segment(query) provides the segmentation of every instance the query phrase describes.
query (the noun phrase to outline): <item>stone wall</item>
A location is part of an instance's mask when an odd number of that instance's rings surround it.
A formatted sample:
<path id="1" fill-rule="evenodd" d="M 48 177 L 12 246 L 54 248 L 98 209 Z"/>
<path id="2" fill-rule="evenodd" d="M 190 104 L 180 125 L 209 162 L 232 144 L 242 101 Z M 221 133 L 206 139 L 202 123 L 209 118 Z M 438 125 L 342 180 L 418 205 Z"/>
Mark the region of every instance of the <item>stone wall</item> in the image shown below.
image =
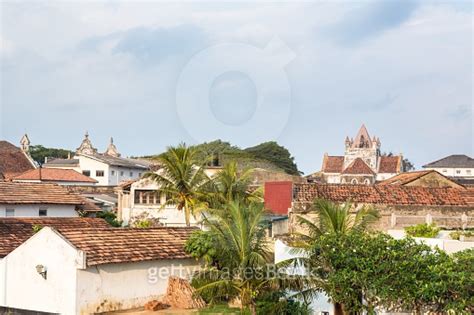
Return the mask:
<path id="1" fill-rule="evenodd" d="M 389 205 L 365 205 L 372 206 L 379 210 L 381 217 L 378 222 L 374 224 L 374 228 L 378 230 L 385 231 L 392 229 L 403 229 L 404 227 L 423 223 L 433 223 L 442 228 L 449 229 L 474 228 L 474 207 L 437 206 Z M 290 232 L 298 229 L 299 225 L 297 222 L 297 214 L 313 220 L 317 217 L 316 213 L 309 211 L 308 204 L 303 204 L 293 203 L 291 211 L 289 215 L 290 219 Z M 352 207 L 354 213 L 364 205 L 359 204 Z"/>

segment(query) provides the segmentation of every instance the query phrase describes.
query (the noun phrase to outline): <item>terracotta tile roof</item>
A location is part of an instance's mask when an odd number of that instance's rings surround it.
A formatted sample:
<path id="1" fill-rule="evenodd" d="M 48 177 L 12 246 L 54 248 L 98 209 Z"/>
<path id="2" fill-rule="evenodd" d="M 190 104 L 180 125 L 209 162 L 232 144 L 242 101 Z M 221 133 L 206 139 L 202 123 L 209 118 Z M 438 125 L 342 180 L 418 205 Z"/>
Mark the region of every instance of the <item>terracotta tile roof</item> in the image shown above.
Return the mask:
<path id="1" fill-rule="evenodd" d="M 56 184 L 34 183 L 12 182 L 0 182 L 0 204 L 56 204 L 81 206 L 86 204 L 86 199 L 78 194 L 71 192 L 66 188 Z"/>
<path id="2" fill-rule="evenodd" d="M 348 167 L 341 173 L 346 174 L 354 174 L 367 175 L 365 174 L 373 175 L 374 173 L 370 167 L 360 158 L 356 158 L 352 163 L 348 165 Z"/>
<path id="3" fill-rule="evenodd" d="M 34 167 L 32 163 L 20 149 L 12 144 L 6 141 L 0 141 L 0 179 L 8 179 L 12 177 L 22 173 L 26 171 L 34 169 Z"/>
<path id="4" fill-rule="evenodd" d="M 379 168 L 378 173 L 399 173 L 401 168 L 401 156 L 381 156 L 380 159 L 379 164 Z"/>
<path id="5" fill-rule="evenodd" d="M 105 220 L 97 218 L 78 218 L 0 218 L 0 258 L 5 256 L 31 237 L 34 233 L 33 228 L 34 225 L 38 225 L 42 227 L 49 226 L 59 230 L 64 229 L 71 229 L 80 230 L 86 228 L 109 228 L 110 226 Z"/>
<path id="6" fill-rule="evenodd" d="M 448 181 L 452 182 L 452 186 L 455 186 L 459 188 L 464 188 L 463 186 L 457 183 L 449 178 L 438 172 L 434 170 L 425 170 L 423 171 L 417 171 L 407 172 L 401 173 L 386 180 L 380 182 L 376 185 L 404 185 L 408 184 L 429 174 L 434 174 L 446 179 Z"/>
<path id="7" fill-rule="evenodd" d="M 331 156 L 325 155 L 323 159 L 322 172 L 327 173 L 341 173 L 343 169 L 344 160 L 344 156 Z"/>
<path id="8" fill-rule="evenodd" d="M 12 178 L 13 181 L 28 180 L 39 180 L 44 181 L 63 182 L 76 182 L 93 183 L 97 183 L 97 181 L 74 170 L 70 169 L 40 168 L 31 170 Z"/>
<path id="9" fill-rule="evenodd" d="M 404 186 L 400 185 L 386 186 L 374 185 L 376 186 L 357 185 L 319 184 L 294 184 L 293 196 L 294 196 L 293 202 L 300 202 L 304 203 L 311 202 L 316 198 L 322 198 L 337 202 L 351 201 L 357 203 L 379 204 L 392 205 L 422 205 L 445 206 L 468 206 L 469 204 L 463 194 L 463 190 L 452 188 L 431 188 L 415 186 Z"/>
<path id="10" fill-rule="evenodd" d="M 184 246 L 186 241 L 189 237 L 197 228 L 185 227 L 174 228 L 168 227 L 156 228 L 138 229 L 126 228 L 88 229 L 75 230 L 73 229 L 60 229 L 60 233 L 76 247 L 86 253 L 87 266 L 116 263 L 145 261 L 167 259 L 182 259 L 191 257 L 184 250 Z"/>

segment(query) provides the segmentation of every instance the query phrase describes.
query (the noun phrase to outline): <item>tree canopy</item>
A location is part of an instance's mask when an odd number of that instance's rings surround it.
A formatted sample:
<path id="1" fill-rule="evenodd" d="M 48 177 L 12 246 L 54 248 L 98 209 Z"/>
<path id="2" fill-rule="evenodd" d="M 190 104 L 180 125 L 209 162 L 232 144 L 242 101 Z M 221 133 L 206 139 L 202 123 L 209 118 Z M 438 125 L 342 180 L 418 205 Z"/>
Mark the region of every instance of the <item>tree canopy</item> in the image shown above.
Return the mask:
<path id="1" fill-rule="evenodd" d="M 74 155 L 74 152 L 71 151 L 66 149 L 51 148 L 47 148 L 41 145 L 32 145 L 34 146 L 30 146 L 30 154 L 33 159 L 40 164 L 41 164 L 45 162 L 45 158 L 67 158 Z"/>

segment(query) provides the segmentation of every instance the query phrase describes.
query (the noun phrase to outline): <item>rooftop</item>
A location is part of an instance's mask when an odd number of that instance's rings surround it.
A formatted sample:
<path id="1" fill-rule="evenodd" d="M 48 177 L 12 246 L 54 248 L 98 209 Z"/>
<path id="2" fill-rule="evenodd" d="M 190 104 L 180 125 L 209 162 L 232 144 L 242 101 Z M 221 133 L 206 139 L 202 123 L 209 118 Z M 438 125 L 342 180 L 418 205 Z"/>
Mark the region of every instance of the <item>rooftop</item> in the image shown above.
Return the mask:
<path id="1" fill-rule="evenodd" d="M 8 179 L 24 172 L 35 168 L 30 160 L 21 149 L 10 143 L 6 141 L 0 141 L 0 179 Z"/>
<path id="2" fill-rule="evenodd" d="M 183 227 L 176 228 L 167 227 L 135 229 L 131 228 L 111 228 L 65 229 L 60 229 L 59 232 L 76 247 L 86 253 L 87 266 L 115 263 L 145 261 L 167 259 L 183 259 L 191 257 L 184 250 L 184 246 L 186 241 L 189 237 L 197 228 Z"/>
<path id="3" fill-rule="evenodd" d="M 87 202 L 85 198 L 73 192 L 71 192 L 66 188 L 57 184 L 41 183 L 11 182 L 0 182 L 0 204 L 55 204 L 83 206 L 87 205 Z"/>
<path id="4" fill-rule="evenodd" d="M 344 202 L 349 201 L 359 203 L 393 205 L 421 205 L 444 206 L 460 206 L 465 207 L 470 205 L 465 198 L 463 194 L 463 190 L 452 188 L 433 188 L 396 185 L 375 185 L 371 186 L 363 185 L 314 184 L 294 184 L 293 195 L 294 202 L 309 203 L 317 198 L 321 198 L 336 202 Z"/>
<path id="5" fill-rule="evenodd" d="M 436 161 L 423 165 L 423 168 L 436 168 L 440 167 L 453 168 L 474 168 L 474 159 L 466 155 L 458 154 L 456 155 L 451 155 Z"/>
<path id="6" fill-rule="evenodd" d="M 97 218 L 78 218 L 0 218 L 0 239 L 2 240 L 0 243 L 0 258 L 5 256 L 19 246 L 28 239 L 35 234 L 33 227 L 36 225 L 41 227 L 49 226 L 59 230 L 66 229 L 71 229 L 80 230 L 86 228 L 108 228 L 109 224 L 105 220 Z"/>
<path id="7" fill-rule="evenodd" d="M 74 170 L 70 169 L 48 168 L 40 168 L 31 170 L 12 178 L 13 181 L 30 180 L 44 181 L 63 182 L 68 182 L 91 183 L 97 183 L 97 181 Z"/>

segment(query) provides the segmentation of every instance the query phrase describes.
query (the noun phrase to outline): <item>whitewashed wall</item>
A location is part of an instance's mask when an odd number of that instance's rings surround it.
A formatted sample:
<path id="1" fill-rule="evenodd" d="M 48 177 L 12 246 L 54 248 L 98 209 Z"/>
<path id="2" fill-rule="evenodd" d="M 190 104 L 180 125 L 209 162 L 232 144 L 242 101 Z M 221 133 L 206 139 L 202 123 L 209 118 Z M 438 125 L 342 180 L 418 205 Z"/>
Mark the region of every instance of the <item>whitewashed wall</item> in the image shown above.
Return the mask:
<path id="1" fill-rule="evenodd" d="M 15 217 L 39 217 L 39 209 L 47 209 L 47 217 L 76 217 L 79 215 L 75 209 L 75 205 L 41 205 L 37 204 L 29 205 L 24 205 L 18 204 L 10 205 L 0 204 L 0 217 L 6 217 L 6 209 L 15 209 Z"/>
<path id="2" fill-rule="evenodd" d="M 61 237 L 46 226 L 35 235 L 12 252 L 2 260 L 4 278 L 0 285 L 0 305 L 13 308 L 65 314 L 75 314 L 76 278 L 76 262 L 79 258 L 77 250 Z M 47 270 L 47 280 L 37 273 L 36 268 L 39 264 L 46 266 Z"/>
<path id="3" fill-rule="evenodd" d="M 474 177 L 474 168 L 446 168 L 448 167 L 442 168 L 431 168 L 429 167 L 424 169 L 429 170 L 435 170 L 442 174 L 446 176 L 455 177 Z M 458 173 L 459 170 L 459 175 Z"/>
<path id="4" fill-rule="evenodd" d="M 169 272 L 175 267 L 175 275 L 183 277 L 191 273 L 198 268 L 195 260 L 186 259 L 184 260 L 168 260 L 100 265 L 95 267 L 90 267 L 85 270 L 78 270 L 77 277 L 77 307 L 76 314 L 87 314 L 98 312 L 129 309 L 141 307 L 148 301 L 159 298 L 165 294 L 167 288 Z M 155 271 L 159 272 L 161 268 L 163 277 L 155 273 Z M 183 267 L 182 272 L 179 271 L 179 266 Z"/>

